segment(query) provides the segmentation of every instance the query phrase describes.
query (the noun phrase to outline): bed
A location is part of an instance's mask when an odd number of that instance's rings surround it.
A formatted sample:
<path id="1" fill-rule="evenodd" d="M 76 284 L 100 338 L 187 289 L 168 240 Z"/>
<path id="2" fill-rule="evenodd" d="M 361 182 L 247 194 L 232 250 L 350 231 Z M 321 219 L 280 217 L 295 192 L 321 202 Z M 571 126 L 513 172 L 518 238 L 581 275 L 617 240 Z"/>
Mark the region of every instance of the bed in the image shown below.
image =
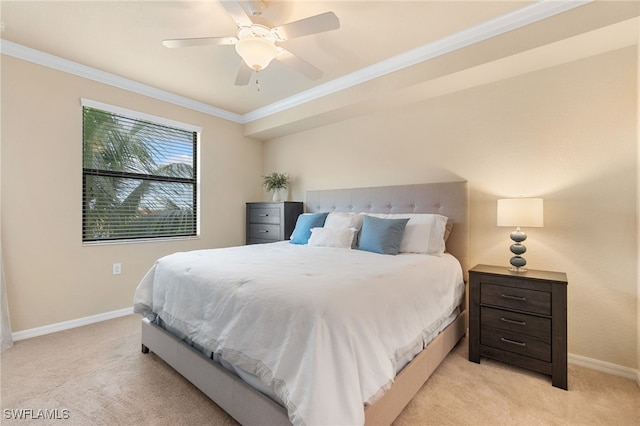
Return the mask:
<path id="1" fill-rule="evenodd" d="M 301 245 L 286 242 L 179 253 L 158 260 L 138 287 L 134 300 L 135 310 L 143 314 L 142 341 L 143 352 L 153 351 L 242 424 L 390 424 L 466 331 L 463 272 L 466 268 L 467 190 L 464 182 L 444 183 L 307 192 L 305 219 L 330 214 L 332 219 L 366 213 L 360 234 L 366 240 L 374 224 L 410 225 L 423 216 L 443 218 L 449 231 L 445 253 L 426 255 L 409 250 L 392 256 L 320 243 L 331 229 L 314 229 Z M 203 280 L 215 275 L 222 284 L 211 285 Z M 292 240 L 301 236 L 297 226 Z"/>

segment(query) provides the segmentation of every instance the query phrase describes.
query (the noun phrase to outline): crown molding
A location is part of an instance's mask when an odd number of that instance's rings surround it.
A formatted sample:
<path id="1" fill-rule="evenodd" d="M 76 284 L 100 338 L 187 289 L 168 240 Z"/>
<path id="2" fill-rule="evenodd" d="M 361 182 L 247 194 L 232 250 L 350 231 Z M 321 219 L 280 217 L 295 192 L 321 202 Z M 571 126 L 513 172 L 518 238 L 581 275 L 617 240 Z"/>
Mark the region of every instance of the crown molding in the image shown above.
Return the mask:
<path id="1" fill-rule="evenodd" d="M 266 106 L 254 110 L 243 115 L 243 123 L 247 123 L 326 96 L 388 74 L 483 41 L 488 39 L 545 19 L 592 2 L 594 0 L 542 0 L 525 7 L 474 26 L 367 67 Z"/>
<path id="2" fill-rule="evenodd" d="M 241 115 L 106 72 L 68 60 L 6 40 L 0 40 L 0 53 L 112 86 L 177 105 L 220 118 L 241 124 L 245 124 L 309 102 L 416 64 L 457 50 L 587 4 L 594 0 L 541 0 L 532 4 L 414 49 L 281 100 Z"/>
<path id="3" fill-rule="evenodd" d="M 141 83 L 90 67 L 3 39 L 0 42 L 0 53 L 6 55 L 31 62 L 54 69 L 115 87 L 170 103 L 220 118 L 238 123 L 243 123 L 242 116 L 238 114 L 178 95 Z"/>

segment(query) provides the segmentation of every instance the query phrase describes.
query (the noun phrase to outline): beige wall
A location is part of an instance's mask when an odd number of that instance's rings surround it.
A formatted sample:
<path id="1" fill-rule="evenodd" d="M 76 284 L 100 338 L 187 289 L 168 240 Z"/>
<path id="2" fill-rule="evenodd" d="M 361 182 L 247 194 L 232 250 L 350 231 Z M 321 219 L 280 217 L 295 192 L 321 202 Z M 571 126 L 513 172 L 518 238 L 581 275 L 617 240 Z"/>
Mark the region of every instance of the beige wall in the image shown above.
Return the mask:
<path id="1" fill-rule="evenodd" d="M 265 198 L 259 186 L 261 171 L 287 171 L 294 176 L 290 199 L 303 199 L 306 189 L 366 186 L 466 179 L 469 183 L 471 205 L 470 262 L 504 264 L 508 263 L 509 229 L 495 227 L 495 199 L 512 196 L 542 196 L 545 200 L 545 228 L 529 229 L 527 260 L 532 268 L 566 271 L 569 278 L 569 352 L 635 369 L 640 363 L 637 252 L 638 155 L 637 68 L 635 46 L 408 106 L 348 120 L 261 144 L 242 137 L 240 125 L 9 57 L 2 57 L 2 124 L 1 169 L 2 243 L 13 332 L 129 307 L 138 281 L 157 257 L 174 251 L 241 244 L 244 239 L 244 201 Z M 81 241 L 81 97 L 202 126 L 201 162 L 202 236 L 196 240 L 83 247 Z M 110 265 L 121 261 L 124 274 L 113 277 Z"/>
<path id="2" fill-rule="evenodd" d="M 639 240 L 637 246 L 638 252 L 638 256 L 636 265 L 637 269 L 637 323 L 637 365 L 639 369 L 636 373 L 636 381 L 639 387 L 640 385 L 640 242 Z M 640 169 L 640 44 L 638 44 L 637 48 L 636 91 L 637 96 L 636 97 L 637 131 L 637 164 Z M 640 170 L 637 170 L 636 173 L 638 181 L 637 204 L 636 217 L 638 229 L 637 230 L 640 235 L 640 215 L 637 213 L 640 212 Z M 640 28 L 638 28 L 638 38 L 640 41 Z"/>
<path id="3" fill-rule="evenodd" d="M 638 310 L 637 263 L 637 181 L 636 50 L 635 46 L 471 89 L 401 108 L 351 119 L 324 127 L 265 142 L 264 169 L 290 172 L 294 178 L 291 199 L 303 199 L 306 189 L 353 187 L 465 179 L 470 183 L 470 263 L 509 264 L 509 229 L 496 227 L 496 199 L 523 195 L 544 197 L 545 203 L 545 227 L 528 229 L 527 259 L 531 268 L 566 271 L 569 281 L 568 293 L 569 353 L 637 369 Z"/>
<path id="4" fill-rule="evenodd" d="M 9 57 L 2 56 L 2 242 L 9 307 L 14 332 L 130 307 L 135 287 L 156 258 L 175 251 L 240 244 L 244 242 L 244 202 L 261 196 L 262 143 L 243 138 L 241 126 L 224 120 Z M 201 141 L 201 235 L 199 239 L 168 242 L 83 246 L 81 241 L 82 121 L 80 98 L 82 97 L 203 127 Z M 114 262 L 122 262 L 122 275 L 111 275 Z"/>

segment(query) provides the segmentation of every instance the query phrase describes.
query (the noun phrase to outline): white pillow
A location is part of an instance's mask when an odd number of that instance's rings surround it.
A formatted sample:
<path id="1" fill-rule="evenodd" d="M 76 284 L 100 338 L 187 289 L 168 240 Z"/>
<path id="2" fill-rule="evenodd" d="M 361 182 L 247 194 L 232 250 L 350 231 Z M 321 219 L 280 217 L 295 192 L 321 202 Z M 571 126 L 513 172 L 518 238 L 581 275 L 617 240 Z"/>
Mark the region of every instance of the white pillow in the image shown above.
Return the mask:
<path id="1" fill-rule="evenodd" d="M 358 241 L 358 235 L 362 226 L 364 213 L 346 212 L 330 212 L 326 219 L 323 227 L 331 229 L 354 229 L 355 231 L 354 237 L 352 241 L 351 248 L 356 248 Z"/>
<path id="2" fill-rule="evenodd" d="M 344 229 L 355 228 L 357 232 L 361 229 L 363 220 L 363 213 L 345 212 L 330 212 L 327 217 L 324 224 L 324 228 L 331 228 Z"/>
<path id="3" fill-rule="evenodd" d="M 308 246 L 323 246 L 327 247 L 350 248 L 352 247 L 352 243 L 357 232 L 355 228 L 325 228 L 327 227 L 320 228 L 316 227 L 311 229 L 311 235 L 308 241 Z"/>
<path id="4" fill-rule="evenodd" d="M 444 236 L 448 217 L 436 214 L 368 214 L 371 216 L 382 218 L 408 218 L 410 219 L 405 228 L 400 246 L 400 253 L 417 253 L 435 255 L 440 256 L 445 250 L 445 245 Z"/>

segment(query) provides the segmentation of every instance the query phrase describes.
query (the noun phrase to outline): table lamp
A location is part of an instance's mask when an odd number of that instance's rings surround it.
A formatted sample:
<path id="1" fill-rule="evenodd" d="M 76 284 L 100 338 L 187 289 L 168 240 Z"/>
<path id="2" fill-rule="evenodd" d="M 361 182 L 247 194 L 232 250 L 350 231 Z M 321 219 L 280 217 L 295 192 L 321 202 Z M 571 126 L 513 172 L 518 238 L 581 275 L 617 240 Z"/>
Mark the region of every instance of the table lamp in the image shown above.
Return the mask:
<path id="1" fill-rule="evenodd" d="M 521 243 L 527 239 L 526 233 L 521 230 L 521 227 L 543 227 L 543 198 L 513 198 L 511 199 L 499 199 L 497 202 L 497 226 L 515 226 L 516 230 L 509 235 L 514 242 L 510 247 L 511 252 L 515 255 L 509 260 L 512 266 L 508 269 L 515 272 L 525 272 L 526 261 L 521 255 L 526 252 L 526 247 Z"/>

